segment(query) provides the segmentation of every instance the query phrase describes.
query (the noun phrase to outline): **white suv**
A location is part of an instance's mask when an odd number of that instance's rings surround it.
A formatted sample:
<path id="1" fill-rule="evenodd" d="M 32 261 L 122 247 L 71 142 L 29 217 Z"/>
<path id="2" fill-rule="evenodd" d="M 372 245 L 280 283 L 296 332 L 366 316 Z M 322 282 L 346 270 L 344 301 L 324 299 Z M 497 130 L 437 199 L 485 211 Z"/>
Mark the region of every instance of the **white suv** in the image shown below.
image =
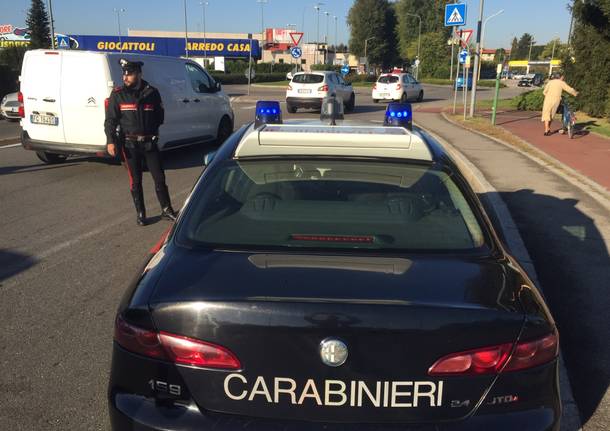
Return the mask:
<path id="1" fill-rule="evenodd" d="M 417 81 L 408 73 L 392 73 L 388 74 L 383 74 L 379 77 L 372 90 L 373 103 L 377 103 L 381 100 L 397 100 L 404 102 L 410 99 L 420 102 L 423 100 L 424 92 L 421 84 Z"/>
<path id="2" fill-rule="evenodd" d="M 295 114 L 298 108 L 308 108 L 321 109 L 322 102 L 323 98 L 334 94 L 342 99 L 345 107 L 345 112 L 352 112 L 355 106 L 355 94 L 351 84 L 346 82 L 340 75 L 335 72 L 329 71 L 314 71 L 310 72 L 301 72 L 294 74 L 286 92 L 286 99 L 287 111 Z"/>

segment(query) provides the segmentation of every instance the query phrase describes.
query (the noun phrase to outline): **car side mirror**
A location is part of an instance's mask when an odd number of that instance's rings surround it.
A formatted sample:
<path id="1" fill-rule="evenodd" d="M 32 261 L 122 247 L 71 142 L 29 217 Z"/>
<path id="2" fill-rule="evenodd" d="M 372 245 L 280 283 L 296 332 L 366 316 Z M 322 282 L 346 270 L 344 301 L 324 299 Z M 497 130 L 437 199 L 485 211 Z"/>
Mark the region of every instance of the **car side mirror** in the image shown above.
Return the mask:
<path id="1" fill-rule="evenodd" d="M 222 87 L 220 82 L 215 82 L 215 87 L 214 87 L 216 92 L 218 92 L 222 90 Z"/>
<path id="2" fill-rule="evenodd" d="M 204 84 L 199 84 L 198 88 L 198 92 L 201 93 L 209 93 L 210 91 L 210 89 Z"/>
<path id="3" fill-rule="evenodd" d="M 213 160 L 216 154 L 216 151 L 214 151 L 207 153 L 204 157 L 204 166 L 206 166 L 207 167 Z"/>

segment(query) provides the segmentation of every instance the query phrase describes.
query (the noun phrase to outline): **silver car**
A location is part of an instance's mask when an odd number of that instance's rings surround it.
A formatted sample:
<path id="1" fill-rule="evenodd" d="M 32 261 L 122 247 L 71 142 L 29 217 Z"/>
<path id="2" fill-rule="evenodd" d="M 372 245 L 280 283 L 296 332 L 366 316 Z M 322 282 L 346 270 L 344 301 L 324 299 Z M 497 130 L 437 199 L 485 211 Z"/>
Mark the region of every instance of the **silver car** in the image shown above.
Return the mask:
<path id="1" fill-rule="evenodd" d="M 0 106 L 0 112 L 4 118 L 10 121 L 20 121 L 19 108 L 20 104 L 18 101 L 18 93 L 14 93 L 9 93 L 3 97 Z"/>

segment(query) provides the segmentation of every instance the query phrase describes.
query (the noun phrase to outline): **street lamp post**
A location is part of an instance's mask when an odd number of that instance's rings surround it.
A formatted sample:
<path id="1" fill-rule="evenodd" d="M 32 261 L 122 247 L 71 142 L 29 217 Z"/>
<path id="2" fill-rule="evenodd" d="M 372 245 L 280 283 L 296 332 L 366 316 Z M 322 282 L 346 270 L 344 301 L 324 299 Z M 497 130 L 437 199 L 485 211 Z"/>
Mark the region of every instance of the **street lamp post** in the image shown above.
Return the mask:
<path id="1" fill-rule="evenodd" d="M 268 3 L 268 0 L 256 0 L 261 6 L 261 42 L 264 37 L 264 4 Z"/>
<path id="2" fill-rule="evenodd" d="M 529 74 L 530 68 L 531 54 L 532 48 L 534 41 L 533 36 L 530 42 L 530 45 L 528 55 L 528 61 L 526 73 Z"/>
<path id="3" fill-rule="evenodd" d="M 49 15 L 50 21 L 51 41 L 51 48 L 54 49 L 56 48 L 55 42 L 54 21 L 53 17 L 52 0 L 48 0 Z"/>
<path id="4" fill-rule="evenodd" d="M 337 21 L 338 17 L 337 16 L 333 16 L 335 23 L 335 35 L 334 39 L 335 49 L 335 56 L 337 52 L 338 41 L 337 32 Z"/>
<path id="5" fill-rule="evenodd" d="M 480 61 L 481 49 L 481 45 L 482 27 L 481 23 L 483 15 L 484 0 L 480 0 L 479 5 L 479 15 L 477 25 L 476 53 L 474 61 L 474 64 L 472 80 L 473 85 L 472 86 L 471 102 L 469 114 L 470 117 L 473 117 L 475 109 L 477 88 L 478 76 L 478 69 Z M 467 81 L 466 83 L 466 92 L 467 90 Z M 465 104 L 467 101 L 465 99 Z"/>
<path id="6" fill-rule="evenodd" d="M 199 3 L 202 7 L 202 22 L 203 30 L 204 50 L 204 65 L 206 65 L 205 60 L 207 57 L 206 33 L 206 6 L 210 4 L 209 3 L 208 1 L 202 1 Z"/>
<path id="7" fill-rule="evenodd" d="M 314 8 L 317 12 L 317 20 L 316 41 L 316 46 L 314 54 L 314 64 L 317 64 L 317 56 L 319 45 L 319 24 L 320 10 L 320 6 L 324 4 L 319 2 L 314 6 Z"/>
<path id="8" fill-rule="evenodd" d="M 326 11 L 324 13 L 326 16 L 326 33 L 325 37 L 326 53 L 325 59 L 324 63 L 327 63 L 329 59 L 328 52 L 329 52 L 328 47 L 329 49 L 329 20 L 330 12 Z"/>
<path id="9" fill-rule="evenodd" d="M 364 48 L 364 54 L 366 62 L 366 70 L 368 76 L 368 69 L 369 63 L 367 55 L 367 51 L 368 41 L 374 39 L 375 37 L 376 36 L 372 36 L 372 37 L 365 39 Z"/>
<path id="10" fill-rule="evenodd" d="M 502 9 L 497 12 L 491 15 L 484 20 L 482 25 L 481 36 L 481 52 L 483 51 L 484 47 L 484 41 L 486 25 L 489 20 L 503 13 L 505 9 Z M 480 76 L 481 65 L 482 61 L 481 60 L 479 63 L 478 74 L 479 78 Z"/>
<path id="11" fill-rule="evenodd" d="M 122 8 L 114 8 L 114 12 L 117 14 L 118 34 L 119 40 L 120 52 L 122 52 L 122 43 L 121 30 L 120 13 L 126 11 L 126 9 Z"/>
<path id="12" fill-rule="evenodd" d="M 551 58 L 549 66 L 549 79 L 551 76 L 552 72 L 554 55 L 556 46 L 557 39 L 556 37 L 553 41 L 553 46 L 552 51 Z"/>
<path id="13" fill-rule="evenodd" d="M 186 0 L 184 0 L 184 12 L 185 40 L 185 51 L 187 59 L 189 56 L 188 43 L 188 39 L 187 20 L 187 7 Z"/>
<path id="14" fill-rule="evenodd" d="M 420 62 L 421 60 L 420 56 L 421 36 L 421 32 L 422 20 L 420 16 L 415 14 L 407 13 L 405 14 L 411 16 L 418 18 L 419 22 L 418 44 L 417 53 L 417 58 Z M 416 74 L 415 79 L 419 78 L 418 77 L 419 67 L 419 62 L 416 68 Z"/>

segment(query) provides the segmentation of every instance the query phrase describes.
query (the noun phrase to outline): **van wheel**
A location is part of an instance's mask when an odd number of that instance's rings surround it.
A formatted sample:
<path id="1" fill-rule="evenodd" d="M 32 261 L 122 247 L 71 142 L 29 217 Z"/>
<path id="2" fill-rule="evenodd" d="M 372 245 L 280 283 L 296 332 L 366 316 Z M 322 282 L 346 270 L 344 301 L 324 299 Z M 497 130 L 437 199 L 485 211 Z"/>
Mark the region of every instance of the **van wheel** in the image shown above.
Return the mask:
<path id="1" fill-rule="evenodd" d="M 420 91 L 417 98 L 417 102 L 422 102 L 424 97 L 424 92 L 422 91 L 424 90 Z"/>
<path id="2" fill-rule="evenodd" d="M 66 161 L 67 157 L 66 155 L 52 153 L 40 151 L 37 151 L 36 154 L 38 158 L 42 161 L 47 164 L 57 164 L 62 163 Z"/>
<path id="3" fill-rule="evenodd" d="M 217 145 L 219 146 L 223 144 L 233 132 L 233 126 L 229 118 L 225 116 L 221 120 L 218 128 L 217 137 Z"/>

